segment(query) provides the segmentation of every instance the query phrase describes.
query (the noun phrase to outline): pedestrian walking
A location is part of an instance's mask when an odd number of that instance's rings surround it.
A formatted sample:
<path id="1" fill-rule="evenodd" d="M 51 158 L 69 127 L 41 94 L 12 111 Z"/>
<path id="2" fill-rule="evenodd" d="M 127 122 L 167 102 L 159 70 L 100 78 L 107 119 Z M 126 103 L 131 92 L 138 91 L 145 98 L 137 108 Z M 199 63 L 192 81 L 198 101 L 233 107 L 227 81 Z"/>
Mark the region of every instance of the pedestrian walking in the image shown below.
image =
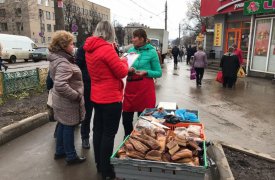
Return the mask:
<path id="1" fill-rule="evenodd" d="M 177 58 L 179 55 L 180 50 L 179 49 L 176 44 L 172 49 L 172 53 L 174 60 L 174 69 L 177 69 L 178 59 Z"/>
<path id="2" fill-rule="evenodd" d="M 107 21 L 100 21 L 97 26 L 94 33 L 94 36 L 87 39 L 84 45 L 87 67 L 91 80 L 91 96 L 90 98 L 94 106 L 93 133 L 93 143 L 95 160 L 98 172 L 102 172 L 102 179 L 115 179 L 115 174 L 112 166 L 110 163 L 110 158 L 113 151 L 114 141 L 115 136 L 118 130 L 120 118 L 121 119 L 123 91 L 124 85 L 122 79 L 128 75 L 128 64 L 126 59 L 120 59 L 113 45 L 115 41 L 115 34 L 114 27 Z"/>
<path id="3" fill-rule="evenodd" d="M 193 51 L 191 45 L 189 45 L 187 49 L 187 57 L 186 64 L 189 65 L 190 63 L 191 57 L 193 54 L 192 55 Z"/>
<path id="4" fill-rule="evenodd" d="M 184 60 L 182 59 L 184 55 L 183 47 L 181 48 L 180 49 L 179 54 L 180 62 L 182 62 Z"/>
<path id="5" fill-rule="evenodd" d="M 5 72 L 8 68 L 9 67 L 3 64 L 2 55 L 3 57 L 3 53 L 2 50 L 3 52 L 3 48 L 0 42 L 0 71 L 2 71 L 2 67 L 3 65 Z"/>
<path id="6" fill-rule="evenodd" d="M 204 70 L 207 66 L 207 56 L 205 52 L 204 53 L 203 48 L 204 47 L 200 46 L 199 45 L 198 50 L 194 55 L 194 59 L 193 66 L 195 68 L 196 74 L 196 82 L 197 86 L 201 86 L 202 85 L 202 81 L 204 73 Z"/>
<path id="7" fill-rule="evenodd" d="M 228 51 L 229 52 L 223 55 L 220 64 L 221 69 L 222 67 L 223 81 L 223 86 L 224 88 L 229 87 L 227 88 L 232 88 L 236 81 L 237 77 L 237 73 L 239 69 L 240 66 L 239 61 L 237 56 L 233 53 L 234 49 L 233 47 L 229 47 Z"/>
<path id="8" fill-rule="evenodd" d="M 87 68 L 86 60 L 85 56 L 85 52 L 83 48 L 83 44 L 81 47 L 79 47 L 76 53 L 76 63 L 80 69 L 82 73 L 82 77 L 84 86 L 84 94 L 85 108 L 86 112 L 85 117 L 81 124 L 81 134 L 82 144 L 82 148 L 87 149 L 91 148 L 90 147 L 90 140 L 89 142 L 90 134 L 90 124 L 92 115 L 93 107 L 92 103 L 90 99 L 91 89 L 91 82 L 89 74 Z"/>
<path id="9" fill-rule="evenodd" d="M 125 136 L 128 136 L 133 130 L 133 121 L 134 113 L 137 112 L 139 116 L 145 108 L 154 108 L 156 103 L 156 98 L 154 80 L 153 78 L 158 78 L 162 76 L 162 72 L 161 67 L 159 61 L 158 55 L 154 47 L 150 44 L 146 43 L 147 35 L 144 29 L 138 29 L 133 32 L 133 36 L 132 41 L 134 45 L 127 53 L 136 53 L 140 55 L 137 59 L 132 66 L 131 70 L 128 75 L 126 82 L 126 86 L 125 91 L 123 103 L 123 124 L 124 128 Z"/>
<path id="10" fill-rule="evenodd" d="M 65 157 L 68 165 L 75 164 L 84 162 L 87 159 L 84 157 L 79 157 L 76 152 L 74 144 L 74 132 L 75 126 L 79 124 L 81 120 L 83 120 L 85 115 L 85 111 L 83 93 L 83 84 L 81 72 L 79 68 L 75 63 L 75 59 L 73 55 L 74 49 L 73 41 L 74 37 L 71 33 L 64 31 L 57 31 L 54 35 L 51 43 L 49 47 L 50 54 L 48 58 L 50 62 L 49 68 L 50 76 L 53 80 L 52 97 L 52 106 L 54 113 L 54 119 L 58 121 L 56 143 L 56 150 L 55 154 L 54 159 L 60 159 Z"/>

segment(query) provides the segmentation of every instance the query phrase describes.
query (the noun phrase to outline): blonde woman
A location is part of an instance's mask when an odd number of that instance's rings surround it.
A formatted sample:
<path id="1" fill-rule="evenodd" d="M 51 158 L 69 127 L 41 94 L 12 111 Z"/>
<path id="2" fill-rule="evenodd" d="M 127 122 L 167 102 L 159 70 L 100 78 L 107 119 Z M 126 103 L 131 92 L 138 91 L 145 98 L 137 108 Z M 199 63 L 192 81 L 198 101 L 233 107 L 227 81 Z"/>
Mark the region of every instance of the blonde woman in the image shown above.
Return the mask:
<path id="1" fill-rule="evenodd" d="M 79 157 L 76 152 L 74 144 L 74 132 L 75 126 L 79 124 L 81 120 L 84 120 L 85 112 L 83 94 L 84 89 L 83 85 L 82 76 L 81 72 L 79 68 L 75 63 L 75 60 L 73 55 L 74 49 L 73 40 L 73 36 L 71 33 L 64 31 L 57 31 L 54 35 L 52 42 L 49 47 L 50 54 L 48 58 L 50 62 L 49 69 L 51 78 L 52 78 L 54 85 L 52 89 L 52 98 L 53 103 L 54 119 L 58 121 L 56 141 L 56 150 L 55 154 L 54 159 L 59 159 L 66 158 L 66 163 L 70 165 L 84 162 L 87 159 L 84 157 Z"/>
<path id="2" fill-rule="evenodd" d="M 115 50 L 113 44 L 115 41 L 115 32 L 113 26 L 107 21 L 100 21 L 95 30 L 93 37 L 89 37 L 86 41 L 84 47 L 86 54 L 86 59 L 87 67 L 91 80 L 91 100 L 93 103 L 95 112 L 93 122 L 94 123 L 93 130 L 93 144 L 96 164 L 99 172 L 102 172 L 102 179 L 115 179 L 115 174 L 110 163 L 110 158 L 113 151 L 114 141 L 115 136 L 118 130 L 120 118 L 121 119 L 123 90 L 124 85 L 122 79 L 128 75 L 128 65 L 125 59 L 121 60 Z"/>

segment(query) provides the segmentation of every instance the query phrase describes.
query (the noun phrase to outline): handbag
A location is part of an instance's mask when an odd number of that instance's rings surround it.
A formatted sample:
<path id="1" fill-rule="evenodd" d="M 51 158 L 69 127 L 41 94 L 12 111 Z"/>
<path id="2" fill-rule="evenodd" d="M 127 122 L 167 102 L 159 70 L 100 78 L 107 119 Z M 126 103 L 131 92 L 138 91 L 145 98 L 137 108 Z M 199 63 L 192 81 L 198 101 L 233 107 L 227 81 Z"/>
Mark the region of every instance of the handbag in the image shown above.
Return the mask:
<path id="1" fill-rule="evenodd" d="M 218 71 L 216 78 L 216 81 L 220 82 L 218 83 L 223 83 L 223 76 L 222 71 Z"/>
<path id="2" fill-rule="evenodd" d="M 52 89 L 50 89 L 49 92 L 48 96 L 47 105 L 50 107 L 52 107 L 53 104 L 52 99 Z"/>
<path id="3" fill-rule="evenodd" d="M 245 76 L 245 73 L 243 69 L 243 67 L 240 67 L 237 74 L 237 77 L 242 78 L 246 77 Z"/>
<path id="4" fill-rule="evenodd" d="M 196 72 L 194 67 L 192 67 L 190 71 L 190 80 L 192 80 L 196 79 Z"/>

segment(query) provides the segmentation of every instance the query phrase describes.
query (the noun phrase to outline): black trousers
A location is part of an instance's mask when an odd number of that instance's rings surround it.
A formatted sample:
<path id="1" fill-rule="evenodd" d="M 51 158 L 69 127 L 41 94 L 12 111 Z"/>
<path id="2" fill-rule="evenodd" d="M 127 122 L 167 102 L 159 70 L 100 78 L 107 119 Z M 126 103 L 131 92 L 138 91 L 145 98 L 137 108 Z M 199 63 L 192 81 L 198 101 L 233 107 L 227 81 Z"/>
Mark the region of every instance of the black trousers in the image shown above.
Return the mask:
<path id="1" fill-rule="evenodd" d="M 178 63 L 178 61 L 177 56 L 173 56 L 174 60 L 174 64 L 177 65 Z"/>
<path id="2" fill-rule="evenodd" d="M 227 76 L 223 77 L 223 82 L 224 80 L 223 85 L 223 87 L 226 88 L 226 87 L 230 88 L 234 87 L 232 86 L 235 85 L 237 78 L 238 77 L 225 77 Z"/>
<path id="3" fill-rule="evenodd" d="M 123 119 L 123 123 L 125 134 L 124 138 L 125 137 L 127 136 L 130 135 L 133 130 L 133 122 L 134 112 L 123 112 L 122 115 Z M 143 112 L 138 112 L 138 116 L 141 116 L 139 115 Z"/>
<path id="4" fill-rule="evenodd" d="M 0 56 L 0 71 L 2 71 L 2 65 L 4 68 L 9 67 L 3 64 L 3 61 Z"/>
<path id="5" fill-rule="evenodd" d="M 81 124 L 81 136 L 82 140 L 85 139 L 89 139 L 90 135 L 90 125 L 92 114 L 93 108 L 93 104 L 90 99 L 90 87 L 85 87 L 84 90 L 85 109 L 86 111 L 85 117 Z"/>
<path id="6" fill-rule="evenodd" d="M 201 85 L 201 83 L 204 73 L 204 68 L 195 68 L 196 74 L 196 83 L 197 85 Z"/>
<path id="7" fill-rule="evenodd" d="M 97 166 L 102 173 L 102 176 L 113 176 L 113 173 L 114 174 L 112 165 L 110 163 L 110 158 L 112 154 L 113 150 L 115 136 L 118 130 L 120 118 L 121 118 L 122 107 L 122 103 L 120 102 L 108 104 L 98 104 L 93 102 L 95 114 L 94 113 L 93 128 L 93 143 L 95 159 Z"/>

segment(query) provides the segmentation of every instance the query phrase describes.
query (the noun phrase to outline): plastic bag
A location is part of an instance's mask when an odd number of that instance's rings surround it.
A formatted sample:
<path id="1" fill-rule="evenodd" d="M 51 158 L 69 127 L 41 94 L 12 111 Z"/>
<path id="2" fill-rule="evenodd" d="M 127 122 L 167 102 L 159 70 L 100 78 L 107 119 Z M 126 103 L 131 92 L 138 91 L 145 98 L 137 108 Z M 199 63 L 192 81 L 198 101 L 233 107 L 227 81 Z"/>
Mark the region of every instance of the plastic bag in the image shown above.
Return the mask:
<path id="1" fill-rule="evenodd" d="M 237 76 L 240 78 L 244 78 L 245 77 L 245 73 L 242 67 L 240 67 L 238 71 Z"/>
<path id="2" fill-rule="evenodd" d="M 223 83 L 223 76 L 222 71 L 218 71 L 216 78 L 216 81 L 220 82 L 218 83 Z"/>
<path id="3" fill-rule="evenodd" d="M 196 72 L 194 67 L 192 67 L 190 71 L 190 80 L 192 80 L 196 79 Z"/>

